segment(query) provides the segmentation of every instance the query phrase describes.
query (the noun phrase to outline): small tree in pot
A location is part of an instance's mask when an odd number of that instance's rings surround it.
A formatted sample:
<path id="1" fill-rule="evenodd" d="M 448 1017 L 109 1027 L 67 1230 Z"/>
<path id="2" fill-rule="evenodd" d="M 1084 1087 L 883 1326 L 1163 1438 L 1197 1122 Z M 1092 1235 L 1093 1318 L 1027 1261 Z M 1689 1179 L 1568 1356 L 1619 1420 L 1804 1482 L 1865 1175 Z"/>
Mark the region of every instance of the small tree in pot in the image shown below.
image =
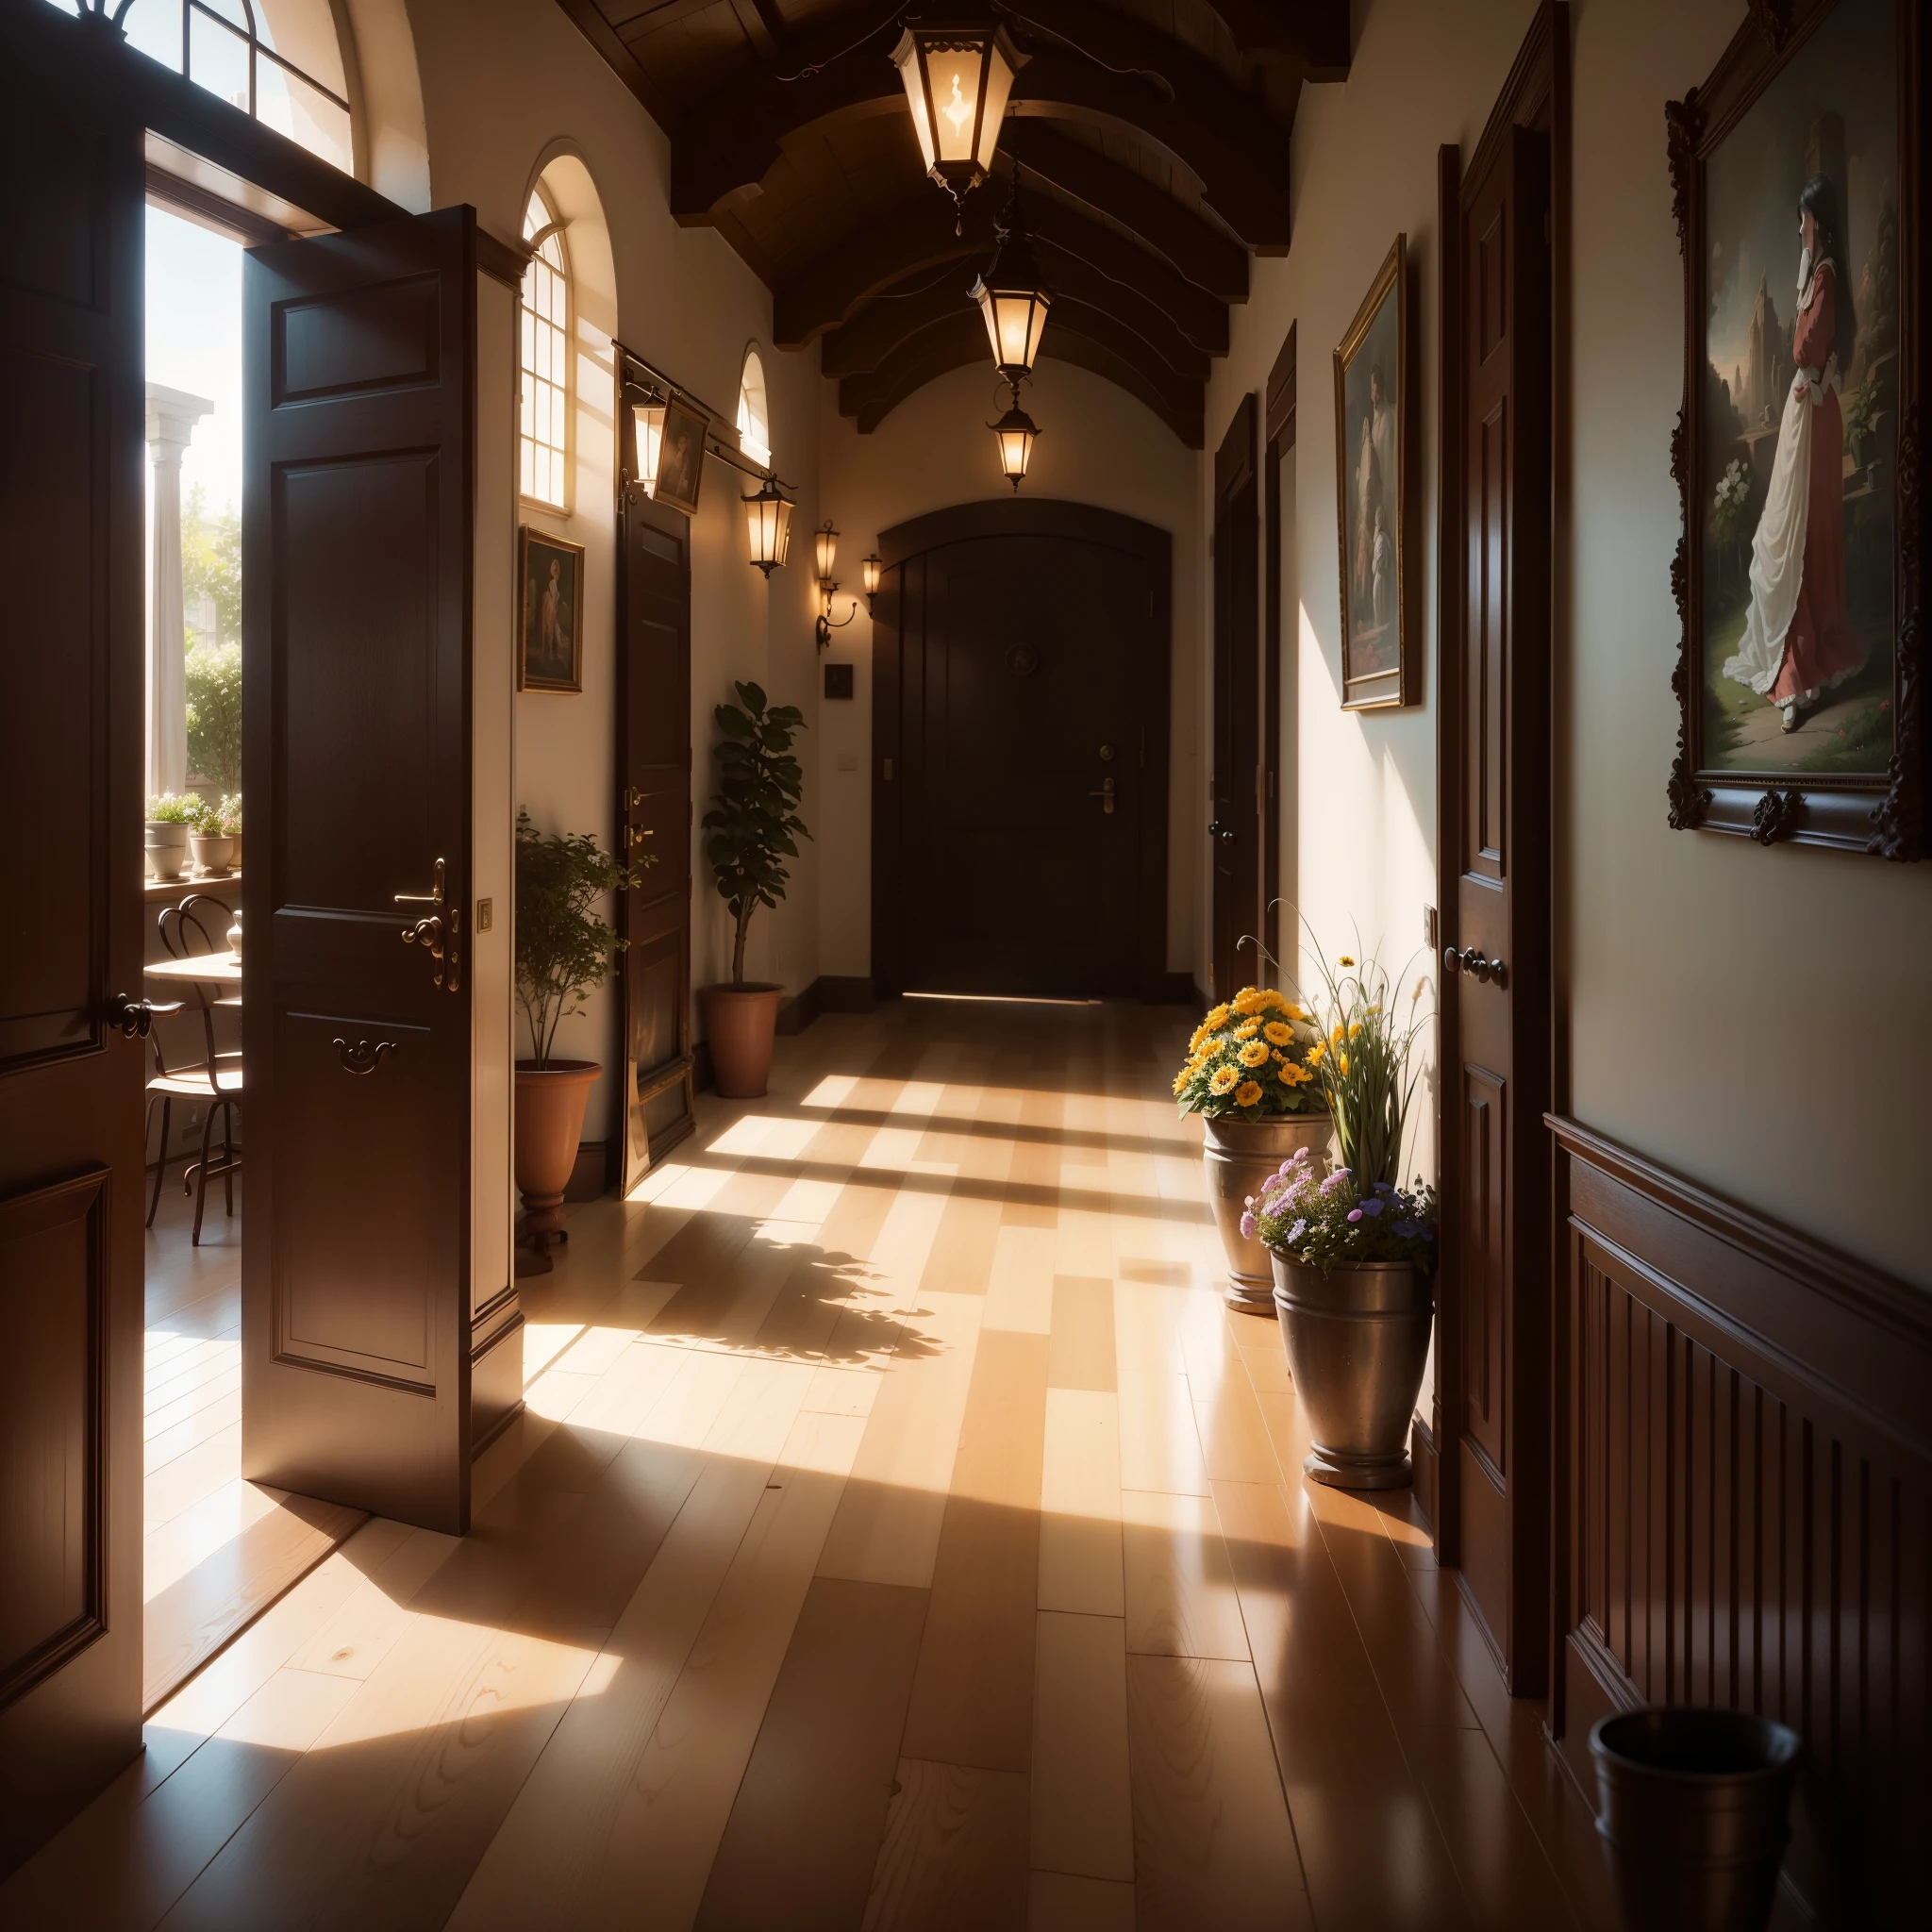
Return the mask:
<path id="1" fill-rule="evenodd" d="M 701 990 L 717 1091 L 726 1097 L 757 1097 L 766 1092 L 781 986 L 744 980 L 744 958 L 750 922 L 758 906 L 774 908 L 783 900 L 789 874 L 783 860 L 797 854 L 795 836 L 811 836 L 795 810 L 802 798 L 802 772 L 791 747 L 805 720 L 797 707 L 769 705 L 765 691 L 754 683 L 735 684 L 737 702 L 715 707 L 722 784 L 701 824 L 707 832 L 706 855 L 735 923 L 731 981 Z"/>
<path id="2" fill-rule="evenodd" d="M 575 1160 L 590 1086 L 601 1070 L 595 1061 L 557 1058 L 554 1050 L 559 1024 L 583 1008 L 588 993 L 605 980 L 626 943 L 594 909 L 602 895 L 640 886 L 641 874 L 604 851 L 593 834 L 541 834 L 525 810 L 519 809 L 515 855 L 516 923 L 514 963 L 517 997 L 527 1026 L 532 1053 L 516 1067 L 515 1177 L 526 1209 L 524 1236 L 541 1253 L 561 1231 L 563 1194 Z"/>

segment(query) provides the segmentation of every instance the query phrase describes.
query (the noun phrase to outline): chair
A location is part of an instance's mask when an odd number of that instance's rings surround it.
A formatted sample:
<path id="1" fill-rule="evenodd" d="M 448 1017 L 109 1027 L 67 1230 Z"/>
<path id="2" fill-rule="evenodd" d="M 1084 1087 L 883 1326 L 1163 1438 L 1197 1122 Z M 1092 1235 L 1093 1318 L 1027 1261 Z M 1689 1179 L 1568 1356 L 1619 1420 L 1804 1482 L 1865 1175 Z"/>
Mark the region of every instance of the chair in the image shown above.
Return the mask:
<path id="1" fill-rule="evenodd" d="M 224 1179 L 226 1215 L 233 1218 L 233 1176 L 242 1164 L 233 1143 L 234 1107 L 244 1086 L 241 1053 L 219 1053 L 212 1025 L 215 1008 L 240 1008 L 239 996 L 208 997 L 205 988 L 193 986 L 193 1003 L 203 1021 L 204 1058 L 170 1069 L 158 1030 L 150 1033 L 156 1070 L 147 1084 L 149 1124 L 157 1099 L 161 1105 L 161 1132 L 155 1184 L 146 1221 L 152 1227 L 165 1172 L 173 1100 L 177 1097 L 207 1102 L 200 1158 L 184 1173 L 184 1191 L 196 1196 L 192 1243 L 198 1245 L 204 1214 L 207 1182 L 212 1174 Z M 162 909 L 158 922 L 160 939 L 171 958 L 191 958 L 223 951 L 208 929 L 211 923 L 225 938 L 233 909 L 212 895 L 196 893 Z M 223 1114 L 223 1157 L 217 1164 L 209 1159 L 216 1110 Z M 186 1001 L 153 1008 L 158 1017 L 177 1014 L 188 1008 Z"/>

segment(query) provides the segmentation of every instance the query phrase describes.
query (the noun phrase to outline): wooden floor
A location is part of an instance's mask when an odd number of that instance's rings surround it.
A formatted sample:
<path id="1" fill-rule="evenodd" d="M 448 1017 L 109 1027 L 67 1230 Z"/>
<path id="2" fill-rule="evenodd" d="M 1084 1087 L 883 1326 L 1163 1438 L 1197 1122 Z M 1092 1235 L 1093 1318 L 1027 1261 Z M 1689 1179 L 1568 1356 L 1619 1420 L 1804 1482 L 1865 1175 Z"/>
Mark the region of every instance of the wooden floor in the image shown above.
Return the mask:
<path id="1" fill-rule="evenodd" d="M 568 1258 L 526 1288 L 528 1410 L 479 1462 L 476 1527 L 463 1541 L 372 1519 L 154 1715 L 145 1757 L 0 1892 L 8 1927 L 1608 1927 L 1606 1889 L 1589 1818 L 1544 1754 L 1535 1708 L 1512 1706 L 1405 1494 L 1370 1499 L 1304 1484 L 1302 1426 L 1273 1323 L 1224 1312 L 1193 1132 L 1165 1094 L 1188 1015 L 1129 1007 L 904 1002 L 871 1017 L 827 1016 L 781 1049 L 769 1100 L 704 1104 L 703 1128 L 627 1202 L 576 1209 Z M 212 1306 L 179 1348 L 229 1339 Z"/>

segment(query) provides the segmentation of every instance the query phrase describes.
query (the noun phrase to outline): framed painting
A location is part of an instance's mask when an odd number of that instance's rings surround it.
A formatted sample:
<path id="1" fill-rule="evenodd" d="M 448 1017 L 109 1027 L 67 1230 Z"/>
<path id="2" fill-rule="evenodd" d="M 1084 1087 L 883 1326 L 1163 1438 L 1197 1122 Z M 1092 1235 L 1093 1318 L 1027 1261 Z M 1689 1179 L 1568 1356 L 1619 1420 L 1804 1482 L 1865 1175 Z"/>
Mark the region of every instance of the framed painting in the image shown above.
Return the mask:
<path id="1" fill-rule="evenodd" d="M 1686 391 L 1672 455 L 1684 527 L 1672 576 L 1683 631 L 1674 686 L 1680 704 L 1678 748 L 1669 786 L 1670 824 L 1914 859 L 1925 850 L 1921 735 L 1924 647 L 1918 620 L 1920 12 L 1916 0 L 1759 0 L 1704 87 L 1667 108 L 1670 166 L 1686 282 Z"/>
<path id="2" fill-rule="evenodd" d="M 710 418 L 685 398 L 673 393 L 664 405 L 652 498 L 691 517 L 696 514 Z"/>
<path id="3" fill-rule="evenodd" d="M 1395 707 L 1411 703 L 1409 629 L 1415 618 L 1408 589 L 1409 383 L 1410 325 L 1405 235 L 1399 235 L 1334 356 L 1343 706 L 1354 710 Z"/>
<path id="4" fill-rule="evenodd" d="M 525 525 L 519 528 L 517 685 L 520 690 L 579 694 L 582 689 L 582 596 L 583 547 Z"/>

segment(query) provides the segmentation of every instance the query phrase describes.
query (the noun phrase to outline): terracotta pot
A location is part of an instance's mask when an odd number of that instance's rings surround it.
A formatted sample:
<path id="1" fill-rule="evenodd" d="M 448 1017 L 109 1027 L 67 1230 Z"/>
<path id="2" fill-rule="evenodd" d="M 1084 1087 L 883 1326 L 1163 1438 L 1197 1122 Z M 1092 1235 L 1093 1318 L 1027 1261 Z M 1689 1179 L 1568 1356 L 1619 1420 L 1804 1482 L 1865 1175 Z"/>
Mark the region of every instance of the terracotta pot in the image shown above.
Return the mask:
<path id="1" fill-rule="evenodd" d="M 596 1062 L 554 1059 L 546 1068 L 530 1059 L 516 1064 L 514 1135 L 514 1177 L 527 1211 L 521 1237 L 542 1254 L 554 1238 L 561 1241 L 564 1193 L 577 1157 L 590 1086 L 602 1071 Z"/>
<path id="2" fill-rule="evenodd" d="M 1208 1190 L 1229 1269 L 1224 1297 L 1229 1306 L 1254 1314 L 1274 1315 L 1274 1282 L 1268 1252 L 1257 1240 L 1242 1236 L 1240 1225 L 1247 1198 L 1258 1194 L 1266 1179 L 1304 1145 L 1319 1156 L 1328 1148 L 1333 1130 L 1333 1116 L 1325 1111 L 1251 1123 L 1234 1116 L 1204 1116 L 1205 1142 L 1204 1154 Z"/>
<path id="3" fill-rule="evenodd" d="M 231 835 L 196 833 L 192 834 L 191 842 L 195 864 L 210 875 L 222 875 L 227 874 L 233 866 L 234 842 Z"/>
<path id="4" fill-rule="evenodd" d="M 777 1013 L 784 990 L 779 985 L 749 984 L 724 984 L 700 989 L 716 1092 L 725 1098 L 756 1098 L 767 1094 Z"/>

